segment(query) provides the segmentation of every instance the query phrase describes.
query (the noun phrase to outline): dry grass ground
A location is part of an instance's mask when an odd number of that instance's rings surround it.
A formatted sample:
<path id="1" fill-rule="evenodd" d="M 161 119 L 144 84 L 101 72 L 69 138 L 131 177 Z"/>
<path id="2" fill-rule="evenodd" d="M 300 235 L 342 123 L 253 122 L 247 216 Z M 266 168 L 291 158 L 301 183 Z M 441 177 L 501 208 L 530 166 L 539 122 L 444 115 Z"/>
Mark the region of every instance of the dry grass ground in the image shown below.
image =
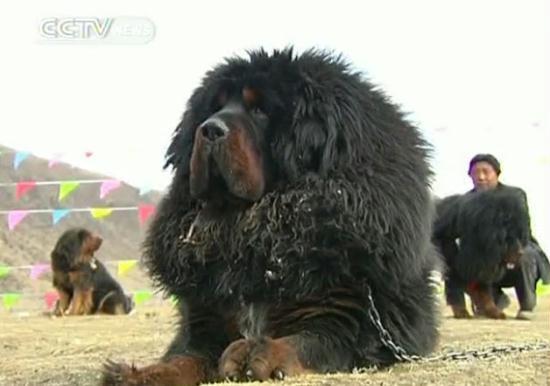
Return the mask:
<path id="1" fill-rule="evenodd" d="M 11 314 L 0 311 L 0 385 L 94 385 L 98 382 L 101 363 L 107 358 L 132 361 L 139 365 L 149 363 L 160 356 L 172 337 L 174 329 L 174 314 L 169 305 L 150 307 L 140 307 L 134 315 L 118 317 L 98 316 L 55 319 L 36 314 Z M 405 364 L 399 364 L 388 370 L 372 371 L 356 374 L 339 374 L 307 377 L 287 380 L 284 384 L 293 386 L 328 385 L 504 385 L 516 384 L 533 385 L 549 385 L 550 365 L 550 353 L 546 351 L 506 355 L 491 359 L 474 359 L 458 361 Z M 527 343 L 550 339 L 550 295 L 540 298 L 535 319 L 527 322 L 514 320 L 496 321 L 481 319 L 462 321 L 450 318 L 448 309 L 444 308 L 440 350 L 480 349 L 513 343 Z M 515 309 L 508 309 L 508 315 L 513 316 Z"/>

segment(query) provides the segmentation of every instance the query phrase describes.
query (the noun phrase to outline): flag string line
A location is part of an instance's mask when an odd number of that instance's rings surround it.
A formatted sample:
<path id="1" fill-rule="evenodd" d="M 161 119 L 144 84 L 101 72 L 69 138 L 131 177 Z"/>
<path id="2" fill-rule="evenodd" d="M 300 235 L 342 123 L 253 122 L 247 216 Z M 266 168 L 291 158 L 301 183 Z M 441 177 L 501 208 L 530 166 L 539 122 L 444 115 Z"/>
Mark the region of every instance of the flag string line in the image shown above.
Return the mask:
<path id="1" fill-rule="evenodd" d="M 101 209 L 106 209 L 114 211 L 129 211 L 138 210 L 140 206 L 122 206 L 120 207 L 98 207 L 76 208 L 59 208 L 37 209 L 22 209 L 4 210 L 0 210 L 0 214 L 8 214 L 17 211 L 22 211 L 30 214 L 35 213 L 51 213 L 55 212 L 59 210 L 66 210 L 70 212 L 87 212 L 96 210 Z"/>
<path id="2" fill-rule="evenodd" d="M 22 184 L 27 183 L 31 183 L 37 186 L 44 185 L 58 185 L 66 183 L 90 184 L 100 183 L 114 181 L 120 181 L 115 179 L 109 178 L 104 179 L 97 179 L 75 180 L 65 180 L 45 181 L 41 181 L 27 180 L 15 182 L 0 182 L 0 187 L 13 187 Z"/>

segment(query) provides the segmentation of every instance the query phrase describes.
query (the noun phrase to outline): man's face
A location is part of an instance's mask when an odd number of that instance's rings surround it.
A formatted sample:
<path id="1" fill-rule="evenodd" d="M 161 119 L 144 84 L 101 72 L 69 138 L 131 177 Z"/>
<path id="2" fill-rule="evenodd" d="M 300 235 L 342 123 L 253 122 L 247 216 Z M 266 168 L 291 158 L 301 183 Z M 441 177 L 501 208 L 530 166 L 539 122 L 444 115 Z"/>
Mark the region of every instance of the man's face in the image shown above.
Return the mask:
<path id="1" fill-rule="evenodd" d="M 495 170 L 492 165 L 485 161 L 481 161 L 474 164 L 471 169 L 469 174 L 471 178 L 474 185 L 474 190 L 489 190 L 497 187 L 498 183 L 498 176 Z"/>

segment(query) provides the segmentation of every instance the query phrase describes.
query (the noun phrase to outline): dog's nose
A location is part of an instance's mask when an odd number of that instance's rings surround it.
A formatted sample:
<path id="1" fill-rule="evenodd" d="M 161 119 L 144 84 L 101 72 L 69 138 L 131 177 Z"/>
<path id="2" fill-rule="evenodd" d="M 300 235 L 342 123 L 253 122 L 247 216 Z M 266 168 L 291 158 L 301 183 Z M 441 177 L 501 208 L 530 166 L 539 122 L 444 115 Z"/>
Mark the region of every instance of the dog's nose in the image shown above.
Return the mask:
<path id="1" fill-rule="evenodd" d="M 214 124 L 210 123 L 202 126 L 202 135 L 206 138 L 211 141 L 215 141 L 215 140 L 224 136 L 225 134 L 223 130 L 221 128 Z"/>
<path id="2" fill-rule="evenodd" d="M 211 141 L 214 141 L 225 136 L 228 133 L 229 129 L 224 121 L 218 118 L 210 118 L 203 123 L 200 128 L 203 137 Z"/>

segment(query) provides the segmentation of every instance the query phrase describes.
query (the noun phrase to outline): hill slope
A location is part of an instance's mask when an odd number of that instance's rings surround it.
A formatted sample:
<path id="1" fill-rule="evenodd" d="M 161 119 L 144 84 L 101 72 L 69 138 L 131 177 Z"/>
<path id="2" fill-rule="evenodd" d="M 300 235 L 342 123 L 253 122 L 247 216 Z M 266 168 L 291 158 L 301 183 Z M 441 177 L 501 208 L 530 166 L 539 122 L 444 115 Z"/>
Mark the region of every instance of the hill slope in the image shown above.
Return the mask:
<path id="1" fill-rule="evenodd" d="M 116 260 L 140 259 L 140 247 L 146 231 L 147 223 L 141 226 L 136 209 L 130 211 L 114 211 L 106 218 L 99 220 L 92 217 L 90 212 L 70 213 L 54 225 L 51 213 L 32 213 L 26 216 L 15 229 L 9 231 L 6 213 L 0 215 L 0 266 L 22 266 L 40 263 L 49 263 L 49 255 L 59 236 L 67 229 L 75 226 L 84 227 L 99 233 L 104 239 L 104 243 L 97 255 L 101 260 L 111 262 L 106 265 L 116 275 Z M 16 199 L 15 186 L 0 186 L 0 210 L 65 209 L 99 207 L 135 207 L 141 204 L 156 204 L 162 196 L 161 192 L 153 191 L 141 196 L 138 189 L 124 183 L 101 200 L 99 193 L 101 183 L 80 184 L 81 185 L 60 203 L 58 199 L 59 185 L 45 185 L 37 186 L 20 198 Z M 0 183 L 13 183 L 32 180 L 38 181 L 93 180 L 110 178 L 61 163 L 49 168 L 47 159 L 42 159 L 31 155 L 15 170 L 13 166 L 14 150 L 0 145 Z M 50 281 L 51 276 L 48 272 L 38 280 L 29 279 L 29 270 L 17 269 L 0 279 L 0 292 L 40 293 L 51 288 Z M 137 267 L 129 275 L 119 279 L 125 288 L 145 288 L 149 286 L 149 282 L 145 274 Z"/>

